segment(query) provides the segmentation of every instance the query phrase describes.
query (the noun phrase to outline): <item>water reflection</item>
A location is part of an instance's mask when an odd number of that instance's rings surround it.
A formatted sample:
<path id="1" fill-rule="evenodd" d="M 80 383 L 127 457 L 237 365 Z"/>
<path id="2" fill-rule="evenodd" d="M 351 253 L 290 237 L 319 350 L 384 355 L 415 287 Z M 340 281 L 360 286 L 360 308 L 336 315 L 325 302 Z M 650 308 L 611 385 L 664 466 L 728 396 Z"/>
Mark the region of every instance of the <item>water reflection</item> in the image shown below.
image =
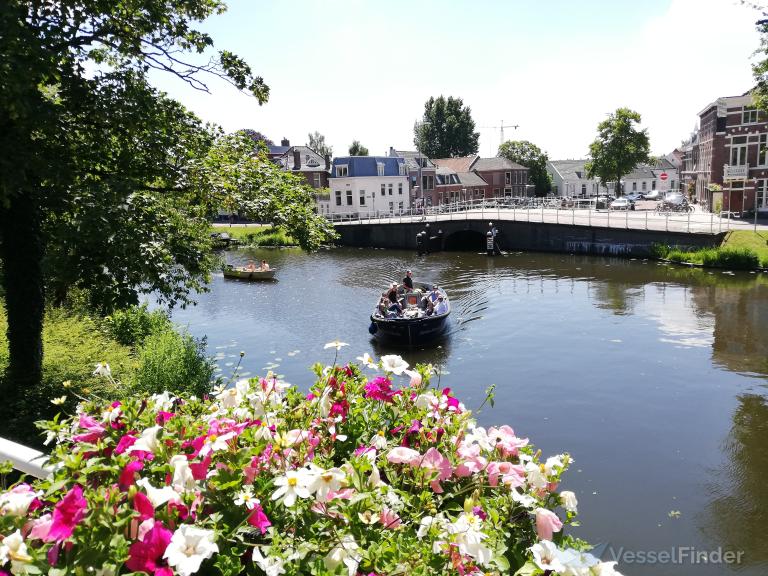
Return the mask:
<path id="1" fill-rule="evenodd" d="M 743 562 L 748 565 L 761 565 L 768 568 L 768 540 L 765 535 L 768 523 L 768 458 L 768 402 L 765 396 L 754 394 L 743 394 L 738 397 L 739 404 L 733 415 L 733 425 L 723 445 L 723 451 L 727 459 L 721 468 L 713 473 L 712 481 L 707 484 L 711 502 L 700 519 L 702 531 L 712 544 L 727 549 L 744 551 Z"/>

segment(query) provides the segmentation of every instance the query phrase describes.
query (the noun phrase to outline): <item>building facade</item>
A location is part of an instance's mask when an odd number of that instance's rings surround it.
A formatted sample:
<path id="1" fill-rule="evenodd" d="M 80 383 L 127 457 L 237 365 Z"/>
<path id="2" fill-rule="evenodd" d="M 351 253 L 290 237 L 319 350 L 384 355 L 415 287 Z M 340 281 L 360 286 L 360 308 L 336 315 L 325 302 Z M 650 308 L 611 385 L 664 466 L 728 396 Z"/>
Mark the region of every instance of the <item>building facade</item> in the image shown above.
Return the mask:
<path id="1" fill-rule="evenodd" d="M 473 195 L 475 188 L 482 189 L 485 198 L 524 197 L 531 190 L 528 180 L 528 168 L 501 157 L 484 158 L 475 155 L 466 157 L 437 159 L 432 160 L 439 168 L 451 170 L 457 174 L 468 174 L 472 173 L 485 182 L 485 186 L 481 185 L 479 181 L 469 182 L 469 176 L 465 177 Z"/>
<path id="2" fill-rule="evenodd" d="M 555 160 L 547 162 L 546 168 L 552 179 L 552 192 L 555 196 L 572 198 L 577 197 L 585 198 L 597 196 L 600 191 L 600 182 L 596 179 L 591 179 L 587 177 L 585 167 L 586 160 Z M 604 187 L 601 193 L 605 193 Z"/>
<path id="3" fill-rule="evenodd" d="M 373 156 L 349 156 L 334 158 L 329 179 L 329 197 L 318 199 L 318 211 L 322 214 L 337 215 L 342 214 L 364 216 L 370 215 L 399 214 L 411 208 L 407 167 L 404 158 Z"/>
<path id="4" fill-rule="evenodd" d="M 410 199 L 412 207 L 422 205 L 431 206 L 435 196 L 436 176 L 436 165 L 428 158 L 417 151 L 400 151 L 390 147 L 389 152 L 389 157 L 402 158 L 405 160 L 408 178 Z"/>
<path id="5" fill-rule="evenodd" d="M 303 176 L 309 185 L 317 190 L 324 189 L 328 187 L 331 164 L 330 156 L 323 157 L 312 149 L 306 146 L 291 146 L 284 153 L 273 159 L 285 170 Z"/>

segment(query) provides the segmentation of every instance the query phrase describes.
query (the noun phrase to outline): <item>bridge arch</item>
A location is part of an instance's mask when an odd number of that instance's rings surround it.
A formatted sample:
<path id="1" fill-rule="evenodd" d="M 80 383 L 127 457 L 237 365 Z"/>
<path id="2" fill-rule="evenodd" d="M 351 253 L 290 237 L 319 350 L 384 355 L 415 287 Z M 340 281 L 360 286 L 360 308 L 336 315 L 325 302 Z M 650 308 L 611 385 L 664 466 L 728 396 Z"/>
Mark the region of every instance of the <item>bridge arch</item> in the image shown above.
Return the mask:
<path id="1" fill-rule="evenodd" d="M 481 232 L 477 230 L 469 229 L 458 230 L 447 235 L 445 239 L 444 246 L 444 251 L 473 251 L 475 252 L 484 251 L 486 246 L 486 237 L 485 232 Z"/>

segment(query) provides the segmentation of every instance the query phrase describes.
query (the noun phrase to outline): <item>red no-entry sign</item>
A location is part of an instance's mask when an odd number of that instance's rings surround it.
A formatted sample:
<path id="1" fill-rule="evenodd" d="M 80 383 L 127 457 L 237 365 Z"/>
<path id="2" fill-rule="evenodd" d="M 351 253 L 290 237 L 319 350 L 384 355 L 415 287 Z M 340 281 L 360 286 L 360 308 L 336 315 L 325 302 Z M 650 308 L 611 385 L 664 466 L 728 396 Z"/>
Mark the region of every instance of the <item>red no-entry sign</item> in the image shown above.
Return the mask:
<path id="1" fill-rule="evenodd" d="M 666 172 L 662 172 L 659 176 L 659 177 L 662 181 L 666 181 L 668 179 L 668 175 Z"/>

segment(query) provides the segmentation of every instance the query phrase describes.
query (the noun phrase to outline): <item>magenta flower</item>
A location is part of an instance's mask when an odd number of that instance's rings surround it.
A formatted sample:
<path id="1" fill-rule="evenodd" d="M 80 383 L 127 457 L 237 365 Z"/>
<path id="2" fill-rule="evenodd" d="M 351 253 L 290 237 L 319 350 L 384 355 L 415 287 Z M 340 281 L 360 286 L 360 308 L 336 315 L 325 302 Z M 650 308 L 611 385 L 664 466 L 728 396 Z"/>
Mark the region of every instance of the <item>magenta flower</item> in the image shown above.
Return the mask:
<path id="1" fill-rule="evenodd" d="M 104 426 L 91 417 L 84 414 L 81 414 L 79 418 L 79 428 L 85 429 L 88 432 L 81 434 L 73 435 L 73 441 L 79 443 L 91 443 L 95 442 L 102 437 L 105 431 Z"/>
<path id="2" fill-rule="evenodd" d="M 373 380 L 368 382 L 364 387 L 365 393 L 365 397 L 368 398 L 390 403 L 397 393 L 392 390 L 392 383 L 388 378 L 382 377 L 378 377 Z"/>
<path id="3" fill-rule="evenodd" d="M 51 526 L 45 538 L 48 542 L 55 541 L 59 542 L 65 540 L 71 536 L 78 523 L 84 518 L 87 507 L 87 501 L 83 496 L 82 486 L 76 484 L 55 507 Z"/>
<path id="4" fill-rule="evenodd" d="M 143 468 L 143 462 L 135 460 L 128 463 L 123 470 L 120 475 L 118 483 L 121 490 L 125 491 L 136 482 L 136 473 Z"/>
<path id="5" fill-rule="evenodd" d="M 125 452 L 136 442 L 137 438 L 131 434 L 127 434 L 122 436 L 114 450 L 114 454 L 119 455 Z"/>
<path id="6" fill-rule="evenodd" d="M 163 554 L 170 543 L 172 535 L 172 532 L 164 527 L 161 522 L 156 522 L 151 530 L 146 533 L 141 541 L 134 542 L 129 549 L 129 558 L 125 565 L 131 571 L 152 573 L 159 574 L 168 574 L 168 568 L 158 566 L 158 562 L 161 561 Z"/>
<path id="7" fill-rule="evenodd" d="M 248 524 L 260 530 L 262 535 L 265 534 L 267 528 L 272 524 L 264 512 L 260 504 L 256 504 L 248 518 Z"/>
<path id="8" fill-rule="evenodd" d="M 168 412 L 160 410 L 157 414 L 155 420 L 156 424 L 162 426 L 172 418 L 175 414 Z"/>
<path id="9" fill-rule="evenodd" d="M 139 519 L 143 521 L 154 517 L 154 507 L 148 497 L 144 494 L 140 492 L 137 492 L 134 498 L 134 508 L 139 514 Z"/>

